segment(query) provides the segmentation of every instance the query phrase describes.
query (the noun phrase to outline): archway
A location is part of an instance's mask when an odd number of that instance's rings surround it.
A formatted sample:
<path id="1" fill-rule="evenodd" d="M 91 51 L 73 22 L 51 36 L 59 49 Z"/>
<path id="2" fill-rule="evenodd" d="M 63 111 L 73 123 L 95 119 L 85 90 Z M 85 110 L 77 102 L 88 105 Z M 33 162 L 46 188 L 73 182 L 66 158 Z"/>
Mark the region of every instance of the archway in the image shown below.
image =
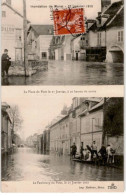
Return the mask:
<path id="1" fill-rule="evenodd" d="M 123 63 L 124 61 L 124 54 L 122 50 L 119 46 L 112 46 L 109 51 L 109 55 L 111 55 L 111 59 L 113 63 Z"/>

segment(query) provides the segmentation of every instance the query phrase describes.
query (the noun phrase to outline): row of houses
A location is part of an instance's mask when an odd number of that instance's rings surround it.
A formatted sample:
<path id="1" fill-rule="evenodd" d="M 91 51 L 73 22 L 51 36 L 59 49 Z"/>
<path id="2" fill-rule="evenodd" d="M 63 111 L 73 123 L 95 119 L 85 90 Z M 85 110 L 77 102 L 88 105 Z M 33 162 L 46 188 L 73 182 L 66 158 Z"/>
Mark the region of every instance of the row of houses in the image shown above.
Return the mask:
<path id="1" fill-rule="evenodd" d="M 44 133 L 38 134 L 36 133 L 32 135 L 27 138 L 25 144 L 27 145 L 25 146 L 31 147 L 37 149 L 38 152 L 43 153 L 49 153 L 50 149 L 50 131 L 48 127 L 46 127 L 46 129 L 42 132 Z"/>
<path id="2" fill-rule="evenodd" d="M 57 117 L 53 120 L 43 133 L 36 135 L 36 147 L 40 153 L 44 153 L 48 152 L 66 155 L 70 155 L 71 147 L 75 142 L 77 149 L 77 153 L 81 152 L 80 151 L 80 147 L 82 144 L 85 149 L 87 145 L 92 146 L 92 142 L 95 140 L 97 145 L 98 151 L 101 147 L 103 143 L 106 147 L 109 143 L 116 151 L 116 155 L 123 155 L 123 98 L 85 98 L 81 97 L 79 98 L 75 97 L 72 101 L 72 105 L 65 110 L 64 114 L 62 113 Z M 29 140 L 32 138 L 33 141 L 34 136 L 30 136 L 27 140 L 27 145 Z"/>
<path id="3" fill-rule="evenodd" d="M 28 25 L 27 37 L 28 49 L 28 56 L 29 60 L 46 60 L 50 59 L 61 60 L 78 60 L 95 61 L 118 62 L 123 62 L 124 52 L 123 36 L 124 28 L 124 4 L 123 0 L 116 1 L 111 4 L 111 0 L 101 0 L 101 12 L 98 13 L 98 17 L 94 19 L 86 19 L 86 31 L 84 34 L 75 36 L 69 35 L 54 35 L 53 25 L 31 24 L 30 25 L 30 21 L 27 21 Z M 22 61 L 24 57 L 23 50 L 24 45 L 23 30 L 23 16 L 16 10 L 12 6 L 11 1 L 3 0 L 2 7 L 2 47 L 3 51 L 6 47 L 9 51 L 9 54 L 13 61 Z"/>
<path id="4" fill-rule="evenodd" d="M 15 132 L 14 134 L 13 125 L 13 121 L 11 113 L 11 109 L 10 104 L 9 106 L 6 102 L 2 102 L 1 111 L 1 153 L 2 155 L 7 153 L 11 153 L 13 148 L 13 145 L 19 146 L 17 145 L 21 144 L 21 139 Z"/>
<path id="5" fill-rule="evenodd" d="M 124 26 L 124 4 L 123 0 L 120 1 L 111 3 L 111 1 L 107 1 L 107 7 L 104 9 L 102 9 L 102 12 L 98 12 L 98 15 L 96 19 L 87 19 L 86 22 L 86 31 L 84 34 L 75 36 L 70 35 L 62 36 L 54 36 L 50 45 L 50 50 L 53 55 L 53 59 L 60 60 L 64 59 L 65 60 L 78 60 L 95 61 L 118 62 L 123 62 L 124 52 L 124 42 L 123 38 Z"/>

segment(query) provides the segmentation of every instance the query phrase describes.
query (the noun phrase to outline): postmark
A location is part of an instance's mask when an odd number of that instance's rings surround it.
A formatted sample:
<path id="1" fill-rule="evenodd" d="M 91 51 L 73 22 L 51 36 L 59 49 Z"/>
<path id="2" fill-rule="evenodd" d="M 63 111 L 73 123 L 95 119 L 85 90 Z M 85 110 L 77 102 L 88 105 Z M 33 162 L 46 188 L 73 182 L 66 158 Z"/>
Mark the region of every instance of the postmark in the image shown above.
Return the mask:
<path id="1" fill-rule="evenodd" d="M 84 13 L 84 9 L 82 8 L 77 8 L 75 9 L 74 8 L 70 9 L 58 10 L 53 11 L 54 28 L 54 33 L 55 35 L 59 35 L 72 34 L 72 35 L 77 34 L 81 34 L 86 32 L 85 28 Z"/>

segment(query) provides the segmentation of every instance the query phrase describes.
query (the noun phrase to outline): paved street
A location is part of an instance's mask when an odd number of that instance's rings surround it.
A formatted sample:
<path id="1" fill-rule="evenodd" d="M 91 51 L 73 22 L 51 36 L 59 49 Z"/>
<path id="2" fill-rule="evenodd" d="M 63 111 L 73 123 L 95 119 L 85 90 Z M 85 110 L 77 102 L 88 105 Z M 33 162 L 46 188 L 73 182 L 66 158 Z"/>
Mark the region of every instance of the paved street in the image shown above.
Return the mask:
<path id="1" fill-rule="evenodd" d="M 7 79 L 3 79 L 2 84 L 5 85 L 119 85 L 123 84 L 123 64 L 100 63 L 93 62 L 75 61 L 74 61 L 55 61 L 53 60 L 48 62 L 48 70 L 46 71 L 41 71 L 34 75 L 28 78 L 12 76 Z"/>
<path id="2" fill-rule="evenodd" d="M 91 165 L 88 165 L 72 161 L 69 156 L 44 155 L 38 154 L 33 151 L 33 149 L 27 148 L 18 148 L 17 152 L 15 154 L 7 156 L 2 159 L 2 180 L 12 181 L 31 180 L 39 180 L 43 181 L 56 180 L 63 180 L 70 181 L 68 180 L 79 181 L 94 181 L 98 180 L 105 181 L 115 181 L 122 180 L 123 178 L 123 171 L 119 169 L 107 167 Z"/>

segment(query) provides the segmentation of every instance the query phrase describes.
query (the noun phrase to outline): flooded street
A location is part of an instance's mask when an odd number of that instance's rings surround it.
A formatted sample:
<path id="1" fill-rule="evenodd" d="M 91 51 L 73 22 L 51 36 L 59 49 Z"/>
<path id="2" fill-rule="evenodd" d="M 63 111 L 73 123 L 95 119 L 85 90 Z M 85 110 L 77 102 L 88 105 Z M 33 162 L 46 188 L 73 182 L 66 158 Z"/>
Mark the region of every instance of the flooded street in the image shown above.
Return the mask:
<path id="1" fill-rule="evenodd" d="M 58 180 L 63 181 L 96 181 L 118 181 L 123 180 L 123 171 L 119 169 L 107 167 L 91 165 L 87 165 L 82 163 L 72 161 L 69 156 L 44 155 L 35 153 L 33 149 L 27 148 L 18 148 L 16 153 L 13 154 L 2 158 L 2 180 L 5 181 L 28 181 L 29 180 L 54 181 Z"/>
<path id="2" fill-rule="evenodd" d="M 21 77 L 11 76 L 7 78 L 2 80 L 2 85 L 115 85 L 119 85 L 123 84 L 123 64 L 101 63 L 94 62 L 74 61 L 55 61 L 53 60 L 48 62 L 48 70 L 46 71 L 41 71 L 30 77 L 24 78 L 26 77 Z"/>

